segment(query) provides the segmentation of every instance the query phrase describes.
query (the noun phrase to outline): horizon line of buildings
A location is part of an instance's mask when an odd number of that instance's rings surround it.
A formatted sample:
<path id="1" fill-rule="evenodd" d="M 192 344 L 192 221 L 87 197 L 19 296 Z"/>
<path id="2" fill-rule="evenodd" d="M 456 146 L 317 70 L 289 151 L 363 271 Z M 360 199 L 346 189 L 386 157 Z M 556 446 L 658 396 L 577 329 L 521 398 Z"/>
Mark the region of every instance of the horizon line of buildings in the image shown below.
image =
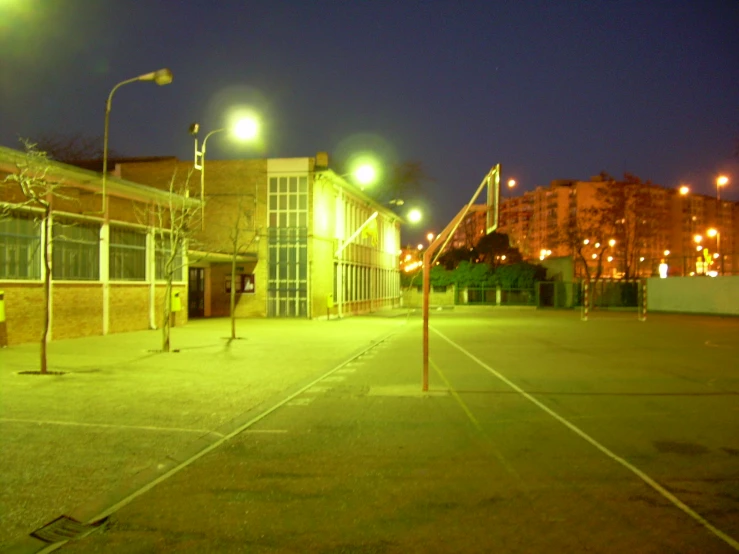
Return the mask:
<path id="1" fill-rule="evenodd" d="M 672 276 L 739 274 L 739 261 L 736 250 L 739 239 L 739 202 L 651 184 L 638 184 L 642 191 L 648 191 L 649 202 L 638 207 L 640 218 L 646 218 L 654 227 L 647 240 L 640 246 L 630 274 L 626 268 L 626 257 L 636 250 L 635 245 L 622 246 L 616 241 L 601 259 L 593 241 L 579 253 L 571 242 L 563 239 L 563 228 L 587 217 L 588 210 L 603 208 L 604 201 L 598 192 L 611 183 L 600 176 L 586 180 L 556 180 L 520 195 L 501 198 L 499 204 L 499 224 L 497 232 L 508 235 L 511 246 L 517 248 L 525 261 L 540 263 L 548 259 L 569 257 L 573 259 L 573 278 L 582 278 L 593 265 L 602 264 L 602 276 L 611 278 L 652 276 L 659 274 L 659 265 L 666 263 Z M 485 212 L 469 213 L 455 233 L 450 243 L 452 248 L 473 248 L 485 232 Z"/>

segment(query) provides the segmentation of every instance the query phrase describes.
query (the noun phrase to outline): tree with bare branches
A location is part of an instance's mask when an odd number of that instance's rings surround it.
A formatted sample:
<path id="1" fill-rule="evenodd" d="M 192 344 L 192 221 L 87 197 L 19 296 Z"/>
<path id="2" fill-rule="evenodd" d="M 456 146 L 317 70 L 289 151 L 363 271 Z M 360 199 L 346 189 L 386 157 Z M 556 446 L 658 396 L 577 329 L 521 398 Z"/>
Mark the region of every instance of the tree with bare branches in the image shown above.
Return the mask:
<path id="1" fill-rule="evenodd" d="M 202 210 L 199 202 L 188 197 L 185 193 L 188 189 L 188 184 L 193 170 L 189 170 L 182 186 L 177 184 L 177 172 L 172 175 L 169 184 L 167 201 L 163 203 L 151 204 L 142 212 L 138 210 L 137 217 L 151 227 L 155 238 L 157 277 L 165 281 L 165 291 L 161 324 L 162 336 L 162 352 L 171 351 L 171 323 L 173 311 L 172 298 L 173 282 L 185 266 L 183 255 L 193 237 L 199 229 Z"/>
<path id="2" fill-rule="evenodd" d="M 70 164 L 76 162 L 94 160 L 102 160 L 103 156 L 103 137 L 91 137 L 78 133 L 74 134 L 48 134 L 37 137 L 35 141 L 38 149 L 45 152 L 49 158 L 64 163 Z M 115 152 L 108 152 L 109 157 L 115 157 Z"/>
<path id="3" fill-rule="evenodd" d="M 46 152 L 38 150 L 36 144 L 24 139 L 25 156 L 16 163 L 17 172 L 11 173 L 4 179 L 3 183 L 8 201 L 2 204 L 2 216 L 10 218 L 18 214 L 27 215 L 39 224 L 43 233 L 40 245 L 43 270 L 43 304 L 44 314 L 40 345 L 40 374 L 48 374 L 47 353 L 47 346 L 51 322 L 50 316 L 52 265 L 52 214 L 54 207 L 54 198 L 73 200 L 64 194 L 64 182 L 53 177 L 50 173 L 51 165 Z"/>
<path id="4" fill-rule="evenodd" d="M 236 339 L 236 292 L 240 285 L 237 281 L 236 276 L 236 267 L 238 258 L 249 250 L 251 246 L 259 241 L 260 237 L 259 232 L 253 225 L 253 217 L 249 217 L 251 214 L 244 209 L 243 202 L 240 201 L 230 230 L 229 237 L 231 244 L 231 276 L 230 299 L 231 340 Z"/>

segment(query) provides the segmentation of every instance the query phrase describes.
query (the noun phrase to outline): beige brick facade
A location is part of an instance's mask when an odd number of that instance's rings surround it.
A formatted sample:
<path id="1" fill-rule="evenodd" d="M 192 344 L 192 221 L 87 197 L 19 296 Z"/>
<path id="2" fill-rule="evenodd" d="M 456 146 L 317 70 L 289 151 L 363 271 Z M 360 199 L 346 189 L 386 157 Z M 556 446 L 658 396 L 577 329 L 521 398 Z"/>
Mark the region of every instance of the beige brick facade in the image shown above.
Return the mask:
<path id="1" fill-rule="evenodd" d="M 10 210 L 0 224 L 0 246 L 4 263 L 0 268 L 0 290 L 5 291 L 7 342 L 11 345 L 41 340 L 44 319 L 44 273 L 41 268 L 44 249 L 44 227 L 62 229 L 60 238 L 51 238 L 48 248 L 56 253 L 49 260 L 56 268 L 50 289 L 50 336 L 52 340 L 147 329 L 161 324 L 163 285 L 155 281 L 154 229 L 166 219 L 170 198 L 167 193 L 113 177 L 107 183 L 107 214 L 102 213 L 102 180 L 100 174 L 46 160 L 35 174 L 44 176 L 44 183 L 61 183 L 53 189 L 49 186 L 42 198 L 50 199 L 51 221 L 44 221 L 42 201 L 27 202 L 16 182 L 2 182 L 27 160 L 24 153 L 0 147 L 0 204 Z M 134 276 L 125 275 L 126 281 L 110 280 L 110 229 L 115 227 L 123 231 L 137 231 L 146 245 L 140 245 L 134 254 L 140 272 Z M 175 316 L 178 326 L 187 322 L 187 287 L 186 280 L 175 284 L 184 299 L 182 311 Z M 87 233 L 84 239 L 65 236 L 81 230 Z M 36 269 L 16 276 L 23 264 Z M 166 206 L 158 210 L 165 218 L 153 217 L 155 205 Z M 191 209 L 196 209 L 199 202 L 182 198 Z M 35 221 L 35 227 L 17 227 L 24 221 Z"/>

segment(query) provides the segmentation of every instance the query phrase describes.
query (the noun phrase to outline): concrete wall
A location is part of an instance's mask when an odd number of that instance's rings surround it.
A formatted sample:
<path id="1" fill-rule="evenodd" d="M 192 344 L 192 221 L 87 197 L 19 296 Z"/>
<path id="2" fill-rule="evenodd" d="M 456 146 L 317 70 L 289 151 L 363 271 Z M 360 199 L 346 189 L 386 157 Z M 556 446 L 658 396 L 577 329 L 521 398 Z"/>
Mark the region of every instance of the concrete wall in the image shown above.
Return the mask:
<path id="1" fill-rule="evenodd" d="M 666 279 L 654 278 L 649 278 L 647 288 L 647 311 L 731 315 L 739 315 L 739 276 L 722 276 L 714 278 L 704 277 L 671 277 Z"/>
<path id="2" fill-rule="evenodd" d="M 455 296 L 455 288 L 452 286 L 447 286 L 445 292 L 433 292 L 433 286 L 429 296 L 429 302 L 431 307 L 448 306 L 454 306 Z M 416 287 L 411 288 L 406 288 L 402 290 L 402 302 L 404 307 L 415 308 L 419 308 L 423 306 L 423 293 Z"/>

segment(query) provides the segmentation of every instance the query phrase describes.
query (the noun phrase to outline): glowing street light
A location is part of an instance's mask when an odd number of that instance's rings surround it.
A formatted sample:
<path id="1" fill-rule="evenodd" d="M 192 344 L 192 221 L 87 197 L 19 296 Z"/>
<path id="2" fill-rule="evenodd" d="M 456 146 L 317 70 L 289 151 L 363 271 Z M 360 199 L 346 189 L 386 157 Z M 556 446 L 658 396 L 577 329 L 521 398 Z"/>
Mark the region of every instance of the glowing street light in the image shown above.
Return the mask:
<path id="1" fill-rule="evenodd" d="M 701 235 L 697 234 L 695 235 L 694 235 L 693 239 L 695 243 L 699 244 L 702 242 L 703 238 Z"/>
<path id="2" fill-rule="evenodd" d="M 609 245 L 609 246 L 613 247 L 616 243 L 616 240 L 614 239 L 610 239 L 608 243 Z"/>
<path id="3" fill-rule="evenodd" d="M 685 196 L 689 194 L 690 190 L 689 186 L 683 185 L 679 187 L 679 193 L 681 196 Z"/>
<path id="4" fill-rule="evenodd" d="M 706 234 L 710 237 L 716 237 L 718 234 L 718 230 L 714 228 L 709 228 L 711 229 L 708 229 Z"/>
<path id="5" fill-rule="evenodd" d="M 107 213 L 107 199 L 106 192 L 107 176 L 108 156 L 109 126 L 110 114 L 112 107 L 112 99 L 115 91 L 123 85 L 139 81 L 148 81 L 153 82 L 160 86 L 171 84 L 173 77 L 172 73 L 169 69 L 164 68 L 156 71 L 140 75 L 136 77 L 122 81 L 115 85 L 110 92 L 106 104 L 104 128 L 103 168 L 102 173 L 102 195 L 103 199 L 102 212 Z"/>
<path id="6" fill-rule="evenodd" d="M 260 130 L 260 123 L 258 118 L 252 114 L 239 119 L 230 127 L 225 127 L 213 130 L 206 134 L 201 146 L 201 150 L 198 150 L 198 140 L 197 136 L 200 127 L 198 123 L 190 124 L 189 131 L 195 140 L 194 161 L 194 168 L 200 170 L 200 197 L 202 214 L 201 217 L 201 229 L 204 228 L 204 216 L 205 202 L 204 195 L 205 173 L 205 158 L 208 138 L 217 133 L 229 131 L 239 140 L 252 141 L 258 137 Z M 189 190 L 185 192 L 189 195 Z"/>
<path id="7" fill-rule="evenodd" d="M 429 232 L 426 236 L 428 242 L 434 241 L 433 240 L 435 236 L 433 232 Z"/>
<path id="8" fill-rule="evenodd" d="M 720 188 L 727 185 L 729 181 L 728 177 L 724 175 L 720 175 L 716 180 L 717 198 L 720 202 Z"/>
<path id="9" fill-rule="evenodd" d="M 377 172 L 374 166 L 368 164 L 364 164 L 358 167 L 357 167 L 353 174 L 358 182 L 363 185 L 367 185 L 371 184 L 375 182 L 377 178 Z"/>
<path id="10" fill-rule="evenodd" d="M 417 246 L 418 251 L 423 250 L 423 244 L 419 243 Z"/>
<path id="11" fill-rule="evenodd" d="M 407 217 L 408 221 L 412 223 L 416 223 L 421 221 L 422 217 L 422 214 L 420 210 L 416 209 L 413 209 L 408 212 Z"/>

